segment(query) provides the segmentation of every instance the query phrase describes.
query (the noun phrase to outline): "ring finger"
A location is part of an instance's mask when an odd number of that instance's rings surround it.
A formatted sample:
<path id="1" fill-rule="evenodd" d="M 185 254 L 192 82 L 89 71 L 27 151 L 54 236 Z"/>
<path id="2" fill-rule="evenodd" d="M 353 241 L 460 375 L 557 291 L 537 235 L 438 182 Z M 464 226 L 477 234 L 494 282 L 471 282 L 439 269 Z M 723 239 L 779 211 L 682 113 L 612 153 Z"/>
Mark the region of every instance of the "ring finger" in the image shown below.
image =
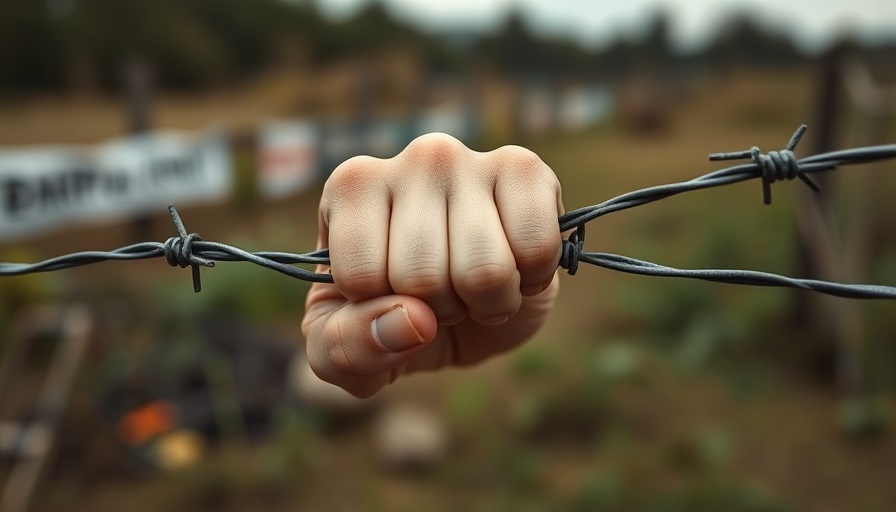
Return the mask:
<path id="1" fill-rule="evenodd" d="M 455 291 L 468 307 L 469 315 L 478 322 L 491 325 L 503 323 L 518 311 L 521 303 L 521 296 L 519 288 L 520 275 L 516 268 L 514 257 L 503 230 L 500 216 L 496 207 L 491 188 L 470 187 L 451 195 L 451 203 L 448 208 L 450 253 L 449 258 L 451 278 Z"/>
<path id="2" fill-rule="evenodd" d="M 390 229 L 388 266 L 389 282 L 395 293 L 417 297 L 425 301 L 431 307 L 441 325 L 453 325 L 463 320 L 467 314 L 465 305 L 454 291 L 449 274 L 448 248 L 447 205 L 445 196 L 428 187 L 420 188 L 412 187 L 404 194 L 398 194 L 394 200 Z"/>

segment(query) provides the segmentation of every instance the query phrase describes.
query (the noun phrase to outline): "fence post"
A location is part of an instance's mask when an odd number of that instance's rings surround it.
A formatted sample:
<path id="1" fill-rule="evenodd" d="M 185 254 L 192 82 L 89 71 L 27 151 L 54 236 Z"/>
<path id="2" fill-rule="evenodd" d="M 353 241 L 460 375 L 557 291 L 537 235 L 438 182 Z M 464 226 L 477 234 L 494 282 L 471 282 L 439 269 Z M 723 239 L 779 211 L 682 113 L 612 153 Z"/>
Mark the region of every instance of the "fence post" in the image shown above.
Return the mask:
<path id="1" fill-rule="evenodd" d="M 816 325 L 815 333 L 826 333 L 834 349 L 834 374 L 844 407 L 864 407 L 865 393 L 861 361 L 862 327 L 861 312 L 854 303 L 830 297 L 821 298 L 825 315 L 812 314 L 808 297 L 799 296 L 796 303 L 794 318 L 796 325 Z M 800 236 L 799 258 L 804 274 L 831 281 L 848 281 L 856 277 L 848 275 L 845 259 L 839 255 L 843 246 L 841 238 L 834 232 L 831 212 L 833 199 L 830 189 L 833 184 L 830 176 L 819 176 L 824 194 L 799 194 L 796 204 L 797 224 Z M 848 51 L 846 45 L 838 45 L 830 50 L 822 59 L 818 84 L 813 155 L 834 150 L 837 140 L 837 128 L 843 124 L 843 60 Z M 862 429 L 866 427 L 864 420 L 859 421 L 860 425 L 850 419 L 847 428 Z M 852 241 L 861 244 L 859 240 Z"/>
<path id="2" fill-rule="evenodd" d="M 148 64 L 142 58 L 131 56 L 125 61 L 124 70 L 124 79 L 127 114 L 127 131 L 133 135 L 145 133 L 150 129 L 150 112 L 151 80 Z M 137 213 L 132 215 L 129 222 L 131 235 L 135 243 L 153 239 L 152 232 L 152 216 L 148 213 Z"/>

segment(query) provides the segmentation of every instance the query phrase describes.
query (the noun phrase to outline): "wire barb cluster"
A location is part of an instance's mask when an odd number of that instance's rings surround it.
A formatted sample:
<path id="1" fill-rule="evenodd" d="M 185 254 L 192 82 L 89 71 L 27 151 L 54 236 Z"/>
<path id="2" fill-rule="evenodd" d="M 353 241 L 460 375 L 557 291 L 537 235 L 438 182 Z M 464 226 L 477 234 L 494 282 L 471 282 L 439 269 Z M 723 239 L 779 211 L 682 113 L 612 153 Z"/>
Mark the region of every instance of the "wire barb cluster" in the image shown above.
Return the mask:
<path id="1" fill-rule="evenodd" d="M 182 221 L 174 206 L 169 204 L 168 209 L 177 230 L 179 236 L 169 238 L 162 246 L 163 251 L 166 261 L 173 267 L 178 266 L 185 269 L 188 266 L 192 267 L 192 275 L 194 290 L 197 293 L 201 291 L 201 281 L 200 277 L 199 266 L 213 267 L 215 265 L 214 261 L 197 256 L 193 252 L 193 246 L 194 242 L 201 241 L 201 237 L 195 233 L 188 234 Z"/>
<path id="2" fill-rule="evenodd" d="M 792 180 L 798 177 L 815 192 L 821 191 L 820 186 L 814 181 L 801 169 L 800 165 L 793 152 L 806 130 L 807 125 L 801 125 L 793 135 L 784 150 L 778 151 L 772 151 L 764 155 L 756 145 L 749 150 L 741 152 L 723 153 L 714 153 L 709 156 L 709 161 L 719 161 L 745 159 L 750 159 L 761 169 L 761 178 L 763 189 L 763 200 L 766 205 L 771 204 L 771 184 L 779 180 Z M 820 166 L 815 170 L 824 170 Z"/>
<path id="3" fill-rule="evenodd" d="M 559 267 L 567 270 L 569 275 L 575 275 L 578 269 L 578 264 L 583 252 L 585 233 L 585 224 L 580 224 L 576 229 L 567 239 L 561 242 L 562 246 L 561 255 L 559 263 Z"/>
<path id="4" fill-rule="evenodd" d="M 749 158 L 752 163 L 722 169 L 688 181 L 657 186 L 627 193 L 593 206 L 584 207 L 564 214 L 559 219 L 561 232 L 577 229 L 564 243 L 560 266 L 574 275 L 578 263 L 569 261 L 571 257 L 596 266 L 618 271 L 648 276 L 688 278 L 742 285 L 787 287 L 805 289 L 840 297 L 868 299 L 896 299 L 896 287 L 859 284 L 845 284 L 816 280 L 790 278 L 773 274 L 748 270 L 710 269 L 679 269 L 615 254 L 581 252 L 581 245 L 575 242 L 584 239 L 584 225 L 590 221 L 611 213 L 646 204 L 686 192 L 733 184 L 758 178 L 762 181 L 764 203 L 771 204 L 770 184 L 780 180 L 799 178 L 817 192 L 821 188 L 809 177 L 809 173 L 835 170 L 842 165 L 866 163 L 896 158 L 896 144 L 865 147 L 838 151 L 797 159 L 792 152 L 807 129 L 804 124 L 797 129 L 784 150 L 763 154 L 756 146 L 747 151 L 731 153 L 715 153 L 710 155 L 711 161 Z"/>
<path id="5" fill-rule="evenodd" d="M 896 287 L 879 285 L 834 283 L 825 281 L 793 278 L 751 270 L 713 269 L 679 269 L 616 254 L 584 252 L 585 224 L 607 214 L 643 205 L 686 192 L 733 184 L 759 178 L 762 182 L 764 203 L 771 203 L 771 183 L 799 178 L 816 191 L 820 188 L 810 177 L 810 173 L 834 170 L 843 165 L 866 163 L 896 158 L 896 144 L 865 147 L 838 151 L 797 159 L 793 152 L 807 128 L 803 124 L 794 134 L 784 149 L 763 154 L 756 146 L 747 151 L 710 154 L 711 161 L 748 159 L 752 162 L 719 170 L 687 181 L 656 186 L 627 193 L 598 204 L 571 211 L 558 218 L 561 233 L 574 230 L 562 243 L 561 257 L 557 265 L 573 275 L 577 272 L 580 261 L 611 270 L 649 276 L 687 278 L 741 285 L 788 287 L 808 290 L 841 297 L 861 299 L 896 299 Z M 110 260 L 135 260 L 162 257 L 172 266 L 191 267 L 195 292 L 201 291 L 200 266 L 212 267 L 220 261 L 239 261 L 250 262 L 294 278 L 310 282 L 333 283 L 333 276 L 328 273 L 315 273 L 293 265 L 300 264 L 329 265 L 329 251 L 325 249 L 303 254 L 280 252 L 251 252 L 221 243 L 203 241 L 196 233 L 188 233 L 175 208 L 169 205 L 169 211 L 178 234 L 164 242 L 145 242 L 106 252 L 93 251 L 70 254 L 32 264 L 0 262 L 0 277 L 59 270 Z"/>

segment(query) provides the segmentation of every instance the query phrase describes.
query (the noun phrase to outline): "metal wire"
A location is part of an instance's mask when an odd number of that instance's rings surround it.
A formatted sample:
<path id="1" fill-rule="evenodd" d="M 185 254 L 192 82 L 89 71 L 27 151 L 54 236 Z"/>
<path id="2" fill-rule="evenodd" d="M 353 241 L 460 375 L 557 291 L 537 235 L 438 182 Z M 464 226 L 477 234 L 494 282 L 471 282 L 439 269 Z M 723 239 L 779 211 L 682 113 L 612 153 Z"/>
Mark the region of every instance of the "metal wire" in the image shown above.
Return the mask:
<path id="1" fill-rule="evenodd" d="M 131 245 L 106 252 L 92 251 L 74 253 L 31 264 L 15 263 L 0 263 L 0 276 L 10 276 L 61 270 L 111 260 L 138 260 L 164 257 L 171 266 L 192 267 L 194 291 L 201 292 L 201 284 L 199 276 L 199 266 L 214 267 L 216 262 L 229 261 L 243 261 L 252 263 L 304 281 L 333 283 L 333 279 L 331 274 L 319 274 L 291 265 L 300 264 L 329 264 L 329 255 L 326 249 L 304 254 L 268 251 L 252 253 L 236 247 L 220 243 L 203 241 L 195 234 L 188 234 L 175 207 L 171 205 L 168 209 L 180 236 L 170 238 L 165 242 L 147 242 Z"/>
<path id="2" fill-rule="evenodd" d="M 836 151 L 798 159 L 792 153 L 807 128 L 803 125 L 796 131 L 784 150 L 764 154 L 756 147 L 740 152 L 711 154 L 710 161 L 748 159 L 753 162 L 719 170 L 688 181 L 661 185 L 626 193 L 598 204 L 571 211 L 559 217 L 560 232 L 576 229 L 563 243 L 559 265 L 574 276 L 581 262 L 617 271 L 649 276 L 686 278 L 740 285 L 786 287 L 804 289 L 835 296 L 858 299 L 896 299 L 896 287 L 866 284 L 846 284 L 817 280 L 793 278 L 751 270 L 717 269 L 679 269 L 616 254 L 583 251 L 586 223 L 608 214 L 643 205 L 686 192 L 728 185 L 755 179 L 761 179 L 764 203 L 771 203 L 771 184 L 777 181 L 799 179 L 816 191 L 820 188 L 810 177 L 810 173 L 830 171 L 846 165 L 866 163 L 896 158 L 896 144 L 882 145 Z M 195 292 L 201 291 L 199 266 L 213 267 L 218 261 L 243 261 L 252 263 L 304 281 L 333 283 L 333 275 L 315 273 L 292 265 L 301 264 L 329 264 L 329 253 L 327 249 L 301 254 L 281 252 L 250 252 L 225 244 L 203 241 L 196 233 L 188 234 L 175 208 L 169 205 L 169 211 L 179 235 L 164 242 L 145 242 L 106 252 L 79 252 L 36 263 L 0 263 L 0 277 L 54 271 L 111 260 L 135 260 L 164 257 L 171 266 L 191 267 Z"/>

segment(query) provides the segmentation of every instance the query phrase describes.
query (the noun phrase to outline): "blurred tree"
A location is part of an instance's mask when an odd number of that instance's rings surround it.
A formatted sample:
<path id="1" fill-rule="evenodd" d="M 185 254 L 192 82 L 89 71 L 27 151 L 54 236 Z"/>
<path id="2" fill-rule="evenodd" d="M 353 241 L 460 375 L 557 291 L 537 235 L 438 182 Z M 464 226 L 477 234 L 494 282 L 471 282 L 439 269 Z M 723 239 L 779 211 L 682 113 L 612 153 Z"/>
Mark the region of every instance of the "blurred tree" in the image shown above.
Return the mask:
<path id="1" fill-rule="evenodd" d="M 622 35 L 616 38 L 598 58 L 598 67 L 604 75 L 613 75 L 626 74 L 636 71 L 660 71 L 664 70 L 681 57 L 674 52 L 672 45 L 670 33 L 670 21 L 669 12 L 662 10 L 657 10 L 650 17 L 643 34 L 639 37 L 634 37 Z"/>
<path id="2" fill-rule="evenodd" d="M 64 79 L 64 69 L 67 56 L 64 43 L 64 31 L 60 22 L 51 18 L 45 3 L 32 0 L 4 0 L 0 5 L 0 89 L 23 88 L 44 88 L 60 85 Z"/>
<path id="3" fill-rule="evenodd" d="M 734 15 L 721 25 L 714 40 L 704 51 L 697 54 L 695 58 L 715 67 L 725 67 L 733 65 L 783 66 L 797 63 L 803 60 L 793 40 L 783 32 L 778 31 L 747 13 L 740 13 Z"/>
<path id="4" fill-rule="evenodd" d="M 655 70 L 683 64 L 771 66 L 788 65 L 805 60 L 788 34 L 742 12 L 723 24 L 709 46 L 688 56 L 678 55 L 670 45 L 670 18 L 664 10 L 652 14 L 640 38 L 621 33 L 605 50 L 586 49 L 567 36 L 545 36 L 532 31 L 520 9 L 510 10 L 503 24 L 490 34 L 465 34 L 461 45 L 447 37 L 428 33 L 394 16 L 383 0 L 371 0 L 347 20 L 335 21 L 324 18 L 313 0 L 3 0 L 0 4 L 0 91 L 60 90 L 81 83 L 92 84 L 108 91 L 121 87 L 121 63 L 136 57 L 148 62 L 154 70 L 156 83 L 162 88 L 200 88 L 245 79 L 273 64 L 283 43 L 300 42 L 317 63 L 397 48 L 416 50 L 432 72 L 456 72 L 476 63 L 516 76 L 555 78 L 566 76 L 616 75 L 634 70 Z"/>
<path id="5" fill-rule="evenodd" d="M 171 87 L 203 87 L 222 80 L 237 80 L 270 64 L 275 45 L 286 37 L 301 37 L 317 41 L 329 29 L 315 7 L 307 2 L 285 3 L 278 0 L 79 0 L 64 11 L 56 7 L 57 2 L 37 2 L 30 0 L 5 0 L 0 17 L 0 90 L 59 89 L 71 84 L 72 62 L 90 69 L 80 71 L 95 75 L 93 80 L 107 90 L 119 88 L 122 62 L 136 55 L 150 62 L 161 85 Z"/>
<path id="6" fill-rule="evenodd" d="M 652 14 L 650 18 L 641 48 L 639 59 L 639 64 L 643 66 L 647 66 L 651 68 L 660 68 L 665 67 L 673 61 L 676 57 L 672 47 L 670 31 L 670 20 L 669 13 L 665 11 L 660 10 Z"/>
<path id="7" fill-rule="evenodd" d="M 593 59 L 589 53 L 573 41 L 568 39 L 540 37 L 531 31 L 521 10 L 515 9 L 510 11 L 502 26 L 494 33 L 482 38 L 474 55 L 501 70 L 516 76 L 555 76 L 565 74 L 581 74 L 587 72 Z"/>
<path id="8" fill-rule="evenodd" d="M 425 33 L 410 25 L 394 17 L 385 4 L 379 0 L 375 0 L 366 4 L 352 17 L 344 21 L 330 24 L 319 32 L 317 59 L 323 61 L 387 50 L 391 48 L 413 48 L 420 52 L 421 57 L 430 69 L 437 71 L 456 71 L 461 65 L 461 60 L 458 50 L 434 35 Z"/>

